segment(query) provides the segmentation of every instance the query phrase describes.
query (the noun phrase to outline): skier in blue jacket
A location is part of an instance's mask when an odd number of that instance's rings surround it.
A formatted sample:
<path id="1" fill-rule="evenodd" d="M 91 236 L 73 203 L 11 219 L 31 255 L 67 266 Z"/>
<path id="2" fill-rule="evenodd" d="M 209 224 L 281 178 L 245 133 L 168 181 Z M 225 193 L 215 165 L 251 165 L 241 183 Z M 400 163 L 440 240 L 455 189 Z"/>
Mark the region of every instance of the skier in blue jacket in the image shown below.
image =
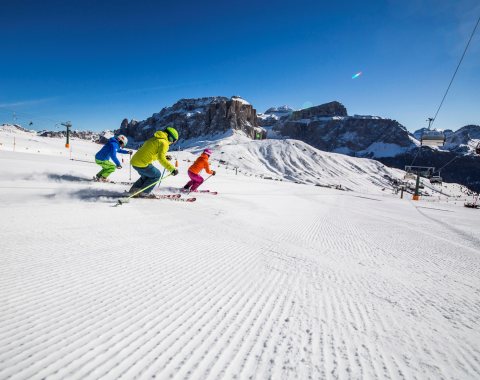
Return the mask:
<path id="1" fill-rule="evenodd" d="M 115 171 L 116 168 L 121 169 L 122 167 L 117 157 L 116 153 L 131 154 L 132 152 L 127 150 L 121 149 L 127 145 L 128 139 L 123 135 L 118 135 L 120 136 L 110 138 L 106 144 L 102 148 L 95 156 L 95 162 L 103 168 L 99 171 L 94 178 L 94 180 L 102 182 L 108 182 L 108 176 Z M 112 159 L 113 163 L 109 160 Z"/>

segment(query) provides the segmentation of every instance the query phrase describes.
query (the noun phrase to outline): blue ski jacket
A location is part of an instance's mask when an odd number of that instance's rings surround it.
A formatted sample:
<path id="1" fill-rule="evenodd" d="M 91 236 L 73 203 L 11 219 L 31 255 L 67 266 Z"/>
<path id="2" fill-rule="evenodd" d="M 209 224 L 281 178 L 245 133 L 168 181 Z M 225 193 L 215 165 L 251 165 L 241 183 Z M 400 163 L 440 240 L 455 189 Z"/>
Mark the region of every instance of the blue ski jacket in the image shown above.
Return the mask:
<path id="1" fill-rule="evenodd" d="M 130 151 L 120 149 L 120 145 L 118 141 L 115 137 L 111 137 L 108 141 L 95 156 L 95 160 L 105 161 L 111 158 L 116 165 L 117 166 L 121 166 L 121 165 L 117 157 L 116 153 L 128 154 Z"/>

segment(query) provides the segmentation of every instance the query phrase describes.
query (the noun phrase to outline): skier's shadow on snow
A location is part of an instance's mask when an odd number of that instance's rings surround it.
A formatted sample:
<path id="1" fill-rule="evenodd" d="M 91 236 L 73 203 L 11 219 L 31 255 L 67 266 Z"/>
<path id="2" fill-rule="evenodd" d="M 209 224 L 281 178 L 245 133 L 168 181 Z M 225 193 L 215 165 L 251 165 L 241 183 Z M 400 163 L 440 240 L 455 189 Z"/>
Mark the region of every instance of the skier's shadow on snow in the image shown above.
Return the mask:
<path id="1" fill-rule="evenodd" d="M 72 193 L 71 192 L 71 197 L 79 199 L 85 201 L 91 201 L 96 202 L 94 201 L 104 202 L 113 201 L 125 195 L 117 191 L 100 189 L 94 189 L 88 188 L 90 189 L 84 189 L 78 190 Z"/>
<path id="2" fill-rule="evenodd" d="M 77 176 L 66 174 L 61 175 L 52 173 L 48 173 L 50 174 L 47 174 L 48 179 L 51 180 L 59 182 L 92 182 L 92 180 L 88 178 Z"/>

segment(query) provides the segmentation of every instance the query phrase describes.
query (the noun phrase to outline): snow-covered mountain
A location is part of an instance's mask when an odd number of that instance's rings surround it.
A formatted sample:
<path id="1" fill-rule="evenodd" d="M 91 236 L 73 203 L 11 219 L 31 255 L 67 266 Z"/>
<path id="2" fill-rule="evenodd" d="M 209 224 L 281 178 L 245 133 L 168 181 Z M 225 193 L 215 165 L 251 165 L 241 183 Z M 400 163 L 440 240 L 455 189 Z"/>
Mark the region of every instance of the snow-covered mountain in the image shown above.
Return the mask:
<path id="1" fill-rule="evenodd" d="M 285 118 L 291 115 L 294 110 L 287 105 L 284 105 L 279 107 L 272 107 L 268 109 L 262 114 L 257 114 L 258 121 L 260 126 L 270 126 L 280 119 Z"/>
<path id="2" fill-rule="evenodd" d="M 361 115 L 348 116 L 346 109 L 340 102 L 332 102 L 292 112 L 285 117 L 266 120 L 270 127 L 282 136 L 302 140 L 317 148 L 327 151 L 362 157 L 388 157 L 404 153 L 409 150 L 416 147 L 418 143 L 401 124 L 394 120 L 381 118 L 377 116 Z"/>
<path id="3" fill-rule="evenodd" d="M 70 133 L 70 137 L 73 137 L 85 140 L 97 142 L 101 143 L 105 143 L 107 139 L 111 137 L 115 134 L 113 132 L 108 130 L 100 132 L 74 130 L 73 130 Z M 66 138 L 66 131 L 52 131 L 44 130 L 37 132 L 37 135 L 45 137 Z"/>
<path id="4" fill-rule="evenodd" d="M 317 148 L 327 151 L 362 157 L 380 157 L 397 155 L 417 146 L 418 142 L 396 121 L 373 116 L 348 116 L 346 108 L 338 102 L 332 102 L 296 111 L 287 106 L 273 107 L 258 116 L 252 105 L 239 97 L 211 97 L 194 99 L 182 99 L 170 107 L 166 107 L 146 120 L 138 121 L 125 119 L 117 133 L 123 133 L 141 142 L 152 136 L 155 131 L 171 124 L 179 130 L 181 138 L 186 139 L 214 133 L 222 133 L 228 130 L 242 130 L 252 138 L 291 138 L 301 140 Z"/>
<path id="5" fill-rule="evenodd" d="M 261 124 L 268 132 L 268 136 L 277 139 L 283 139 L 289 137 L 301 140 L 324 151 L 334 152 L 354 156 L 374 158 L 389 166 L 396 167 L 402 169 L 413 163 L 422 166 L 430 166 L 442 171 L 445 179 L 451 182 L 457 182 L 476 190 L 480 192 L 480 157 L 474 154 L 475 148 L 480 141 L 480 127 L 472 125 L 461 128 L 457 131 L 446 130 L 447 142 L 445 146 L 440 148 L 425 147 L 420 150 L 420 137 L 425 129 L 418 130 L 412 135 L 397 121 L 369 115 L 359 115 L 349 116 L 345 107 L 340 102 L 331 102 L 326 104 L 292 112 L 282 117 L 265 117 Z"/>
<path id="6" fill-rule="evenodd" d="M 172 124 L 178 131 L 181 140 L 214 133 L 223 133 L 229 130 L 240 130 L 252 138 L 264 138 L 265 131 L 258 126 L 256 112 L 250 103 L 238 96 L 232 96 L 231 98 L 223 97 L 209 97 L 194 99 L 182 99 L 170 107 L 166 107 L 145 120 L 139 121 L 124 119 L 118 132 L 133 137 L 136 141 L 141 142 L 151 137 L 155 131 Z"/>
<path id="7" fill-rule="evenodd" d="M 441 176 L 448 181 L 461 183 L 466 186 L 476 191 L 480 191 L 480 157 L 475 154 L 475 149 L 480 140 L 480 126 L 470 125 L 461 128 L 454 132 L 450 130 L 443 131 L 446 136 L 446 144 L 442 147 L 425 147 L 421 149 L 416 149 L 391 157 L 379 157 L 378 160 L 391 167 L 403 168 L 407 165 L 414 165 L 435 167 L 437 171 L 441 171 Z M 419 138 L 425 129 L 421 129 L 413 133 Z"/>
<path id="8" fill-rule="evenodd" d="M 32 136 L 39 136 L 51 138 L 60 138 L 64 139 L 66 136 L 66 131 L 62 130 L 50 131 L 52 130 L 43 130 L 39 131 L 26 129 L 19 125 L 3 124 L 0 125 L 0 129 L 3 133 L 10 132 L 14 134 L 20 133 L 25 134 Z M 70 130 L 70 138 L 76 138 L 84 140 L 97 142 L 104 143 L 115 134 L 111 131 L 107 130 L 100 132 L 87 131 L 75 130 Z"/>
<path id="9" fill-rule="evenodd" d="M 32 135 L 32 134 L 36 135 L 37 131 L 27 129 L 17 124 L 2 124 L 1 126 L 0 124 L 0 129 L 3 133 L 20 134 L 27 134 Z"/>
<path id="10" fill-rule="evenodd" d="M 475 155 L 475 148 L 480 141 L 480 126 L 476 125 L 467 125 L 455 131 L 449 129 L 441 131 L 446 135 L 446 142 L 444 146 L 438 149 L 462 155 Z M 429 130 L 427 128 L 421 128 L 412 134 L 419 141 L 424 132 Z"/>
<path id="11" fill-rule="evenodd" d="M 460 154 L 471 155 L 475 155 L 475 148 L 480 141 L 480 126 L 476 125 L 468 125 L 463 127 L 452 133 L 446 134 L 446 143 L 443 149 L 449 150 Z"/>
<path id="12" fill-rule="evenodd" d="M 406 128 L 395 120 L 369 115 L 357 115 L 349 116 L 345 107 L 337 101 L 296 111 L 287 106 L 270 108 L 263 114 L 258 115 L 259 125 L 268 130 L 268 138 L 295 138 L 306 142 L 322 150 L 345 154 L 353 156 L 377 158 L 392 157 L 405 154 L 419 146 L 421 136 L 428 128 L 422 128 L 412 133 L 408 132 Z M 480 139 L 480 126 L 469 125 L 459 129 L 455 132 L 450 129 L 443 131 L 448 140 L 442 150 L 461 154 L 473 155 L 475 147 Z"/>
<path id="13" fill-rule="evenodd" d="M 274 180 L 289 181 L 297 183 L 337 188 L 345 190 L 362 189 L 366 191 L 373 185 L 378 191 L 387 188 L 391 188 L 394 180 L 402 180 L 404 175 L 403 171 L 389 168 L 375 160 L 354 158 L 339 154 L 324 152 L 317 149 L 302 141 L 289 139 L 281 140 L 268 140 L 253 141 L 241 132 L 232 132 L 224 135 L 211 136 L 211 139 L 188 140 L 179 147 L 180 149 L 199 153 L 206 146 L 211 147 L 216 153 L 214 159 L 223 165 L 233 168 L 237 167 L 245 173 L 250 173 Z"/>

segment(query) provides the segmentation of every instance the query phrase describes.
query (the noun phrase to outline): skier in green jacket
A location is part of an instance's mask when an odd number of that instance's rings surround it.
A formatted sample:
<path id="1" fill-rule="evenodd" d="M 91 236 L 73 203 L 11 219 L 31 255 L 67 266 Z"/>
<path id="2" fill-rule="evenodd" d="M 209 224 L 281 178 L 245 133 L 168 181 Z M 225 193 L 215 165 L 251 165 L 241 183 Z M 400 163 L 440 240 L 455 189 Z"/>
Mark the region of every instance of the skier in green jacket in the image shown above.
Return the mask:
<path id="1" fill-rule="evenodd" d="M 178 174 L 178 170 L 170 163 L 166 157 L 170 145 L 177 141 L 179 136 L 177 131 L 173 127 L 169 126 L 162 131 L 157 131 L 152 138 L 148 139 L 133 156 L 131 160 L 132 167 L 139 173 L 140 177 L 133 185 L 129 191 L 131 195 L 151 185 L 153 185 L 143 191 L 139 196 L 147 196 L 154 188 L 154 183 L 159 181 L 161 177 L 161 172 L 153 165 L 153 161 L 157 161 L 170 172 L 174 176 Z"/>

